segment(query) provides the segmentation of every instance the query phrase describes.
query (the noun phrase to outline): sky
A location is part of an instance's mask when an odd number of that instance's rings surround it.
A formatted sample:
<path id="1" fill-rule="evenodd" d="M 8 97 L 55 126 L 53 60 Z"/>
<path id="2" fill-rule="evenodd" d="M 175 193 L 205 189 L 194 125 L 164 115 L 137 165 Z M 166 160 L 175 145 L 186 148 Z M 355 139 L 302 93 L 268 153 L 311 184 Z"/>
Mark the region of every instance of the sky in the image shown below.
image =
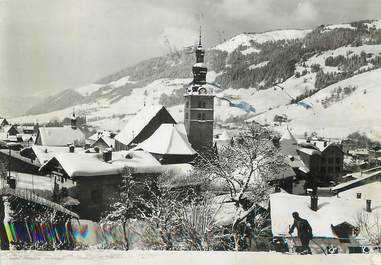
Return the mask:
<path id="1" fill-rule="evenodd" d="M 55 93 L 63 89 L 74 88 L 89 84 L 105 76 L 145 59 L 162 55 L 169 52 L 170 47 L 179 49 L 194 44 L 197 40 L 199 25 L 202 24 L 204 44 L 209 48 L 226 39 L 242 32 L 261 32 L 271 30 L 289 28 L 313 28 L 319 25 L 354 21 L 362 19 L 381 19 L 381 0 L 0 0 L 0 96 L 11 96 L 19 95 L 39 97 Z"/>

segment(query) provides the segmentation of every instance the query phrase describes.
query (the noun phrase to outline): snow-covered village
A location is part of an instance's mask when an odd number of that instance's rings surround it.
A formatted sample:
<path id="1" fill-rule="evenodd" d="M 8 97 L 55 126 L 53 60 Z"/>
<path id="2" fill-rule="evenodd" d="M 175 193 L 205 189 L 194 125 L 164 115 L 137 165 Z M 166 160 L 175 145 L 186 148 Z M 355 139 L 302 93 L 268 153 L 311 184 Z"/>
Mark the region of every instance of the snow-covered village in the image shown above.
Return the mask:
<path id="1" fill-rule="evenodd" d="M 200 1 L 140 1 L 56 1 L 6 1 L 0 3 L 0 33 L 6 45 L 1 46 L 0 106 L 0 264 L 41 264 L 53 262 L 59 264 L 180 264 L 381 264 L 381 69 L 381 20 L 374 17 L 381 8 L 381 3 L 354 1 L 325 2 L 324 7 L 312 0 L 298 1 Z M 148 22 L 135 23 L 143 12 L 150 14 Z"/>

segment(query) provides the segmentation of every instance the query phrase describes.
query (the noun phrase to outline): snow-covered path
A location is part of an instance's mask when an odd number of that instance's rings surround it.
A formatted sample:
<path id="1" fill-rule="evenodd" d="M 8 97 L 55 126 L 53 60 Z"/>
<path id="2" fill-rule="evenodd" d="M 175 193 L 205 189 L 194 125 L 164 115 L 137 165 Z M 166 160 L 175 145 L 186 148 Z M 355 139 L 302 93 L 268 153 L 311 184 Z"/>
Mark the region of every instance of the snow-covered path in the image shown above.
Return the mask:
<path id="1" fill-rule="evenodd" d="M 0 251 L 0 265 L 26 265 L 31 264 L 35 265 L 48 264 L 52 264 L 56 265 L 67 264 L 73 265 L 104 264 L 116 265 L 123 264 L 150 264 L 154 265 L 158 264 L 173 265 L 177 264 L 186 265 L 216 264 L 243 265 L 263 265 L 267 264 L 286 265 L 325 265 L 334 264 L 357 265 L 381 265 L 381 254 L 346 254 L 326 256 L 320 255 L 313 255 L 299 256 L 276 253 L 256 252 L 257 253 L 249 252 L 238 253 L 230 252 L 172 252 L 150 251 L 121 251 L 107 250 L 103 251 L 99 250 L 93 251 L 57 251 L 53 252 L 35 251 Z"/>

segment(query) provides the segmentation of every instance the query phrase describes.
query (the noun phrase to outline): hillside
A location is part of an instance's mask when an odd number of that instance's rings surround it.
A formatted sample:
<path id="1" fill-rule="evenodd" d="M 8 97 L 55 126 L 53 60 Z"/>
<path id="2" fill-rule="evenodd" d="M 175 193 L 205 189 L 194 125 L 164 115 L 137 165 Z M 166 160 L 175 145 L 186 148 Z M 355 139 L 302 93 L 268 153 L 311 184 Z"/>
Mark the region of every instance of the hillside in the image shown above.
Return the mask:
<path id="1" fill-rule="evenodd" d="M 26 97 L 20 96 L 16 97 L 12 96 L 8 96 L 3 94 L 0 97 L 0 117 L 16 117 L 25 114 L 28 110 L 36 105 L 40 100 L 36 97 L 30 96 L 32 97 Z"/>
<path id="2" fill-rule="evenodd" d="M 381 85 L 380 78 L 376 78 L 381 64 L 381 20 L 379 21 L 363 21 L 344 24 L 321 26 L 312 30 L 280 30 L 261 33 L 242 33 L 206 51 L 206 60 L 208 68 L 208 81 L 219 84 L 221 88 L 214 91 L 219 97 L 226 97 L 236 100 L 243 100 L 253 105 L 257 112 L 248 114 L 237 108 L 229 108 L 228 103 L 217 98 L 215 116 L 218 123 L 225 121 L 256 120 L 273 125 L 274 116 L 286 114 L 297 133 L 311 132 L 325 126 L 324 119 L 312 119 L 311 116 L 322 117 L 334 111 L 329 120 L 330 126 L 336 124 L 344 130 L 334 130 L 341 136 L 351 130 L 363 130 L 378 137 L 373 131 L 378 129 L 373 126 L 374 118 L 366 113 L 377 113 L 377 104 L 364 104 L 373 100 L 375 88 Z M 166 105 L 177 120 L 182 121 L 183 117 L 182 97 L 184 89 L 191 80 L 191 68 L 195 61 L 192 51 L 185 50 L 144 61 L 103 78 L 92 84 L 71 90 L 67 90 L 56 96 L 50 98 L 30 109 L 29 115 L 14 119 L 19 122 L 30 121 L 46 122 L 52 119 L 62 119 L 72 111 L 72 106 L 86 116 L 90 124 L 114 130 L 120 129 L 127 120 L 146 104 L 151 105 L 160 103 Z M 359 97 L 353 96 L 362 93 L 361 101 L 363 111 L 358 111 L 353 114 L 353 122 L 360 122 L 348 127 L 341 121 L 346 119 L 342 116 L 350 105 L 344 102 L 351 101 L 354 105 Z M 307 110 L 295 103 L 309 101 L 314 108 Z M 357 87 L 353 92 L 347 87 Z M 332 96 L 332 89 L 338 95 Z M 367 83 L 368 78 L 373 81 Z"/>

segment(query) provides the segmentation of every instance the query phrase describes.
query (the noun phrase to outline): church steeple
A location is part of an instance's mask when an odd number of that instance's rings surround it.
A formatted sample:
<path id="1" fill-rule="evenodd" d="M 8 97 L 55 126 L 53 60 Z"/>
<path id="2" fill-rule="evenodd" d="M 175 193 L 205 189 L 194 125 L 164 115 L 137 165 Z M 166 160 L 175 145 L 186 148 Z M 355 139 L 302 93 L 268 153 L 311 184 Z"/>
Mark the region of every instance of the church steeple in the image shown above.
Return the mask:
<path id="1" fill-rule="evenodd" d="M 191 84 L 187 89 L 185 96 L 184 119 L 184 123 L 188 138 L 193 148 L 200 152 L 207 150 L 212 147 L 213 143 L 214 104 L 214 95 L 208 92 L 206 85 L 206 80 L 207 68 L 204 62 L 205 51 L 202 45 L 202 40 L 201 25 L 200 27 L 199 40 L 195 51 L 196 61 L 192 68 L 193 76 L 193 80 Z"/>
<path id="2" fill-rule="evenodd" d="M 205 50 L 203 49 L 202 44 L 201 25 L 200 27 L 199 34 L 199 41 L 196 51 L 196 63 L 204 63 Z"/>
<path id="3" fill-rule="evenodd" d="M 206 84 L 207 67 L 204 63 L 205 50 L 204 49 L 202 45 L 202 36 L 201 25 L 200 27 L 199 38 L 199 42 L 195 52 L 196 58 L 196 62 L 192 68 L 193 76 L 192 89 L 188 92 L 195 93 L 200 93 L 200 92 L 205 90 L 206 89 L 201 90 L 202 86 Z"/>
<path id="4" fill-rule="evenodd" d="M 77 117 L 75 115 L 75 109 L 73 106 L 73 111 L 71 119 L 71 127 L 72 129 L 76 129 L 77 127 Z"/>

